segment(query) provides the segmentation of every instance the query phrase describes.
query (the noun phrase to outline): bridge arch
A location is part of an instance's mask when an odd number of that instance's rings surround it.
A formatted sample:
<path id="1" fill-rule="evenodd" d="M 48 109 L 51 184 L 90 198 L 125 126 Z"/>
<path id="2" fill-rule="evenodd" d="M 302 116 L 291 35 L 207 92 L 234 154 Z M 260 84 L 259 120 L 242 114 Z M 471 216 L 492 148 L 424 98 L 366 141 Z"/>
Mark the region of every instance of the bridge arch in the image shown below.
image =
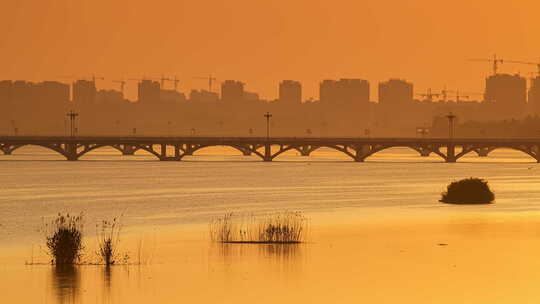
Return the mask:
<path id="1" fill-rule="evenodd" d="M 133 155 L 136 151 L 142 150 L 160 159 L 162 156 L 156 151 L 153 148 L 154 145 L 138 145 L 116 144 L 99 144 L 87 147 L 86 147 L 81 151 L 77 153 L 77 159 L 92 151 L 102 148 L 106 147 L 110 147 L 118 151 L 124 155 Z M 126 150 L 129 150 L 130 154 L 125 154 Z M 124 146 L 124 148 L 121 147 Z"/>
<path id="2" fill-rule="evenodd" d="M 184 156 L 189 155 L 191 155 L 196 152 L 203 149 L 213 147 L 229 147 L 234 149 L 240 152 L 244 155 L 249 155 L 249 153 L 252 153 L 258 156 L 262 159 L 264 159 L 264 155 L 257 150 L 262 147 L 256 146 L 252 146 L 254 147 L 249 146 L 221 144 L 206 144 L 202 145 L 198 145 L 194 147 L 189 151 L 185 151 L 185 152 Z"/>
<path id="3" fill-rule="evenodd" d="M 119 145 L 109 144 L 98 144 L 96 145 L 91 146 L 87 147 L 83 146 L 84 147 L 82 151 L 77 153 L 77 158 L 79 158 L 83 156 L 88 153 L 101 148 L 108 147 L 112 148 L 118 151 L 123 154 L 124 152 L 125 151 L 121 149 Z"/>
<path id="4" fill-rule="evenodd" d="M 310 145 L 311 147 L 309 150 L 309 154 L 321 148 L 329 148 L 345 154 L 353 159 L 356 159 L 355 155 L 350 151 L 349 151 L 347 146 L 339 147 L 341 146 L 335 145 Z M 272 159 L 273 159 L 288 151 L 292 150 L 296 150 L 300 151 L 304 145 L 288 145 L 290 146 L 283 147 L 277 152 L 273 154 L 272 155 Z"/>
<path id="5" fill-rule="evenodd" d="M 415 151 L 419 153 L 422 153 L 422 149 L 423 149 L 439 156 L 445 160 L 447 159 L 447 156 L 438 149 L 434 149 L 430 147 L 423 146 L 401 145 L 385 145 L 383 146 L 376 146 L 372 148 L 369 152 L 364 155 L 364 159 L 374 155 L 375 154 L 382 151 L 394 148 L 407 148 Z"/>
<path id="6" fill-rule="evenodd" d="M 535 160 L 540 163 L 540 156 L 536 154 L 532 151 L 528 150 L 523 147 L 519 147 L 507 145 L 500 145 L 498 146 L 477 146 L 465 148 L 462 149 L 464 150 L 456 155 L 456 160 L 457 160 L 472 152 L 476 152 L 476 150 L 481 149 L 485 149 L 485 148 L 489 149 L 489 153 L 490 152 L 500 149 L 507 149 L 521 152 L 526 154 L 530 156 Z"/>
<path id="7" fill-rule="evenodd" d="M 9 151 L 10 154 L 15 151 L 23 147 L 28 146 L 34 146 L 46 148 L 46 149 L 51 150 L 67 158 L 68 156 L 66 152 L 60 147 L 59 146 L 43 144 L 34 143 L 31 143 L 27 144 L 13 145 L 11 149 Z"/>

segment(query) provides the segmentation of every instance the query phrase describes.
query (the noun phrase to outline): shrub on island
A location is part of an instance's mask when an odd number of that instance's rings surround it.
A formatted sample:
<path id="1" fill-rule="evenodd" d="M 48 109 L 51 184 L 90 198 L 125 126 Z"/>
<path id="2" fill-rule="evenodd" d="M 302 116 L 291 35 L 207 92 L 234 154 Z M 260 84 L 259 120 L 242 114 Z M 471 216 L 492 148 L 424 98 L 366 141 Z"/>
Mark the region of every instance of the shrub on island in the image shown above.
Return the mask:
<path id="1" fill-rule="evenodd" d="M 452 204 L 488 204 L 494 202 L 495 196 L 489 186 L 487 181 L 477 178 L 468 178 L 450 183 L 447 188 L 447 191 L 442 193 L 442 197 L 440 202 Z"/>

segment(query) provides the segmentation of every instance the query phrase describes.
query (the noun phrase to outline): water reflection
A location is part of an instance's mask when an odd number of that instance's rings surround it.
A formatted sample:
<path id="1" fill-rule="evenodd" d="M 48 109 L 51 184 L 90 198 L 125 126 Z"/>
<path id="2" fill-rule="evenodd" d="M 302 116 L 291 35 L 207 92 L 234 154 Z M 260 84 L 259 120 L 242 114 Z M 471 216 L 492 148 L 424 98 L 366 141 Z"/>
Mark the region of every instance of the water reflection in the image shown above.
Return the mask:
<path id="1" fill-rule="evenodd" d="M 255 262 L 269 266 L 279 265 L 285 269 L 295 268 L 301 264 L 305 257 L 306 248 L 307 244 L 214 244 L 211 248 L 212 255 L 218 255 L 225 265 L 231 265 L 236 263 L 256 260 Z"/>
<path id="2" fill-rule="evenodd" d="M 112 275 L 111 268 L 108 264 L 103 270 L 103 273 L 104 289 L 108 295 L 109 293 L 110 295 L 111 287 L 111 277 Z"/>
<path id="3" fill-rule="evenodd" d="M 272 258 L 278 260 L 285 261 L 289 261 L 293 260 L 301 255 L 302 244 L 266 244 L 258 246 L 259 250 L 259 255 L 268 258 Z"/>
<path id="4" fill-rule="evenodd" d="M 304 247 L 304 244 L 247 244 L 216 243 L 212 245 L 212 250 L 216 252 L 221 256 L 225 258 L 230 258 L 243 257 L 249 255 L 256 255 L 267 258 L 291 259 L 299 255 Z"/>
<path id="5" fill-rule="evenodd" d="M 52 279 L 54 291 L 58 299 L 57 303 L 76 303 L 76 301 L 80 291 L 80 276 L 79 271 L 76 266 L 70 265 L 56 265 L 52 267 Z"/>

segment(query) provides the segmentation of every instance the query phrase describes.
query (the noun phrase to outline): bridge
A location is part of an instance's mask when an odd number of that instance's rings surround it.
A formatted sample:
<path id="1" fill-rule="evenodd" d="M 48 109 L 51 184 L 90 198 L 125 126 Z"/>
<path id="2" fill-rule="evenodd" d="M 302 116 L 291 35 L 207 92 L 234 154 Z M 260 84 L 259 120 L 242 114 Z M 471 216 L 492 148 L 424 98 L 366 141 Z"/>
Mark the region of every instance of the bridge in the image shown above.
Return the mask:
<path id="1" fill-rule="evenodd" d="M 87 153 L 103 147 L 112 147 L 124 155 L 132 155 L 137 151 L 143 150 L 153 155 L 161 161 L 179 161 L 201 149 L 214 146 L 222 146 L 231 147 L 246 155 L 255 155 L 268 162 L 272 161 L 287 151 L 297 151 L 303 156 L 308 156 L 314 151 L 321 148 L 328 148 L 341 152 L 357 162 L 363 162 L 369 157 L 381 151 L 396 147 L 405 147 L 417 151 L 421 156 L 438 155 L 446 162 L 453 163 L 469 153 L 475 153 L 479 156 L 486 157 L 492 150 L 503 148 L 516 150 L 525 153 L 540 163 L 540 138 L 530 139 L 474 139 L 406 138 L 317 138 L 305 137 L 301 138 L 289 137 L 278 138 L 254 137 L 143 137 L 119 136 L 0 136 L 0 149 L 4 154 L 9 155 L 23 146 L 38 146 L 46 148 L 63 155 L 68 161 L 75 161 Z"/>

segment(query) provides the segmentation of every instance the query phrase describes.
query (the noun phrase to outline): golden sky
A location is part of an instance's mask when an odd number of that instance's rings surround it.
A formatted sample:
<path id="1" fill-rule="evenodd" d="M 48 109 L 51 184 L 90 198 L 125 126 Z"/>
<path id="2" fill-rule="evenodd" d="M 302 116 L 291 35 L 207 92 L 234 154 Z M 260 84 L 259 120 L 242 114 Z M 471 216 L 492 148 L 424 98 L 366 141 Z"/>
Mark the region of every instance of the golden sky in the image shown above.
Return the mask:
<path id="1" fill-rule="evenodd" d="M 70 81 L 59 76 L 87 77 L 93 74 L 108 78 L 97 85 L 108 88 L 116 87 L 112 79 L 170 76 L 177 75 L 182 81 L 181 90 L 206 87 L 206 82 L 192 77 L 214 74 L 219 80 L 236 79 L 245 81 L 247 90 L 259 92 L 265 98 L 276 98 L 279 79 L 294 79 L 303 81 L 305 98 L 318 96 L 317 87 L 320 80 L 326 78 L 364 78 L 371 82 L 374 97 L 377 82 L 393 77 L 405 78 L 415 83 L 417 92 L 430 87 L 480 91 L 483 87 L 483 79 L 490 70 L 489 63 L 467 62 L 468 58 L 487 58 L 495 53 L 506 59 L 538 61 L 540 57 L 540 0 L 459 0 L 449 1 L 427 0 L 267 0 L 49 0 L 2 1 L 0 5 L 0 79 L 51 79 Z M 536 67 L 505 64 L 501 70 L 529 75 Z M 130 82 L 130 97 L 134 98 L 135 82 Z"/>

